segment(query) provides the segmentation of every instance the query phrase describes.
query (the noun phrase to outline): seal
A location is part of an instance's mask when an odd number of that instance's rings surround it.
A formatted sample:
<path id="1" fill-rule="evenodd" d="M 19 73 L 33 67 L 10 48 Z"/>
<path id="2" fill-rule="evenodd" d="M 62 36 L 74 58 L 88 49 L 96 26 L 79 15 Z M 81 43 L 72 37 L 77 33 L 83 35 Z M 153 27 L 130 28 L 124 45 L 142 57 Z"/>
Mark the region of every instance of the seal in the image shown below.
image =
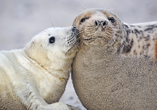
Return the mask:
<path id="1" fill-rule="evenodd" d="M 75 55 L 77 51 L 77 40 L 78 28 L 70 26 L 72 27 L 67 27 L 61 28 L 57 27 L 53 28 L 49 28 L 33 37 L 32 39 L 23 49 L 7 51 L 1 51 L 0 54 L 0 106 L 0 110 L 27 110 L 25 109 L 32 110 L 72 110 L 68 106 L 61 102 L 56 102 L 59 100 L 65 89 L 66 84 L 69 77 L 69 74 L 71 70 L 71 64 Z"/>
<path id="2" fill-rule="evenodd" d="M 75 90 L 80 100 L 85 107 L 89 110 L 153 110 L 157 109 L 157 84 L 157 22 L 153 22 L 134 24 L 128 24 L 123 22 L 114 14 L 108 11 L 101 9 L 88 9 L 79 14 L 75 19 L 72 26 L 76 26 L 79 30 L 80 34 L 80 45 L 79 50 L 74 60 L 72 70 L 72 77 Z"/>

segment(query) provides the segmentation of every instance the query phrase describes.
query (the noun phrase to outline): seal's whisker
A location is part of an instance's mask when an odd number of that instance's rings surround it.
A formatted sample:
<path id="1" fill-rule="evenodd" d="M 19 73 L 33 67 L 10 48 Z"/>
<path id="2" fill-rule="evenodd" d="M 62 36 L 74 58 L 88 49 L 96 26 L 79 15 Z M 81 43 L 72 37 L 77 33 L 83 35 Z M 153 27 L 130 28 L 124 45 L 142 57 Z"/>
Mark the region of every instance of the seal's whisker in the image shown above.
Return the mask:
<path id="1" fill-rule="evenodd" d="M 77 33 L 80 34 L 84 33 L 84 31 L 83 31 L 81 32 Z"/>
<path id="2" fill-rule="evenodd" d="M 85 32 L 80 32 L 76 35 L 80 35 L 84 33 Z"/>
<path id="3" fill-rule="evenodd" d="M 91 23 L 89 23 L 91 27 L 92 26 L 93 27 Z"/>
<path id="4" fill-rule="evenodd" d="M 85 9 L 88 9 L 84 4 L 80 3 Z"/>
<path id="5" fill-rule="evenodd" d="M 68 39 L 68 40 L 73 38 L 73 35 L 72 35 L 66 39 Z"/>
<path id="6" fill-rule="evenodd" d="M 71 39 L 66 40 L 69 42 L 74 41 L 75 38 L 71 38 Z"/>
<path id="7" fill-rule="evenodd" d="M 88 28 L 95 28 L 92 26 L 85 26 Z"/>
<path id="8" fill-rule="evenodd" d="M 77 35 L 77 36 L 82 35 L 83 32 L 84 34 L 84 31 L 80 31 Z"/>
<path id="9" fill-rule="evenodd" d="M 110 3 L 110 2 L 109 0 L 106 4 L 104 9 L 106 10 L 108 6 Z"/>
<path id="10" fill-rule="evenodd" d="M 86 28 L 89 30 L 94 29 L 96 28 L 90 27 Z"/>
<path id="11" fill-rule="evenodd" d="M 80 32 L 77 34 L 81 34 L 85 32 L 83 31 L 84 32 Z"/>
<path id="12" fill-rule="evenodd" d="M 69 42 L 68 45 L 71 46 L 75 44 L 75 42 Z"/>
<path id="13" fill-rule="evenodd" d="M 77 9 L 82 11 L 88 9 L 85 5 L 79 2 L 77 2 L 85 8 L 86 9 Z"/>
<path id="14" fill-rule="evenodd" d="M 79 33 L 82 32 L 86 32 L 84 30 L 80 30 Z"/>
<path id="15" fill-rule="evenodd" d="M 77 34 L 77 36 L 82 36 L 83 34 L 84 33 L 81 33 Z"/>
<path id="16" fill-rule="evenodd" d="M 69 39 L 66 41 L 70 42 L 74 40 L 74 38 L 70 38 L 72 39 Z"/>
<path id="17" fill-rule="evenodd" d="M 81 38 L 79 37 L 75 40 L 77 41 Z"/>
<path id="18" fill-rule="evenodd" d="M 45 32 L 49 35 L 47 36 L 51 36 L 51 34 L 49 30 L 47 29 L 43 32 Z"/>
<path id="19" fill-rule="evenodd" d="M 89 27 L 94 28 L 94 26 L 90 25 L 85 27 Z"/>
<path id="20" fill-rule="evenodd" d="M 50 36 L 51 34 L 49 30 L 47 30 L 49 34 Z"/>
<path id="21" fill-rule="evenodd" d="M 53 28 L 55 29 L 55 27 L 52 22 L 50 18 L 49 20 Z"/>
<path id="22" fill-rule="evenodd" d="M 51 21 L 51 24 L 55 30 L 55 27 L 53 23 Z"/>

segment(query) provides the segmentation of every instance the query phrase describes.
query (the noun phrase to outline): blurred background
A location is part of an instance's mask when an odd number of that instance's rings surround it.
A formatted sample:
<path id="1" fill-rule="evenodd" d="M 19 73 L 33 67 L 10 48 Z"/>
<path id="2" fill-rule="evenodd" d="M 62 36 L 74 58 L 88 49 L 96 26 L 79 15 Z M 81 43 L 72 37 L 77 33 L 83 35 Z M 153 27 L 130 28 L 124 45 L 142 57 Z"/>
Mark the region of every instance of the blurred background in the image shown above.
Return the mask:
<path id="1" fill-rule="evenodd" d="M 59 27 L 71 26 L 74 19 L 79 13 L 88 8 L 102 8 L 110 11 L 116 14 L 123 22 L 130 23 L 136 23 L 153 21 L 157 21 L 157 0 L 85 0 L 87 1 L 79 0 L 0 0 L 0 50 L 9 50 L 14 49 L 23 48 L 28 41 L 35 35 L 41 31 L 52 26 Z M 85 109 L 81 104 L 74 91 L 71 79 L 70 79 L 66 88 L 66 90 L 60 101 L 64 102 L 71 105 L 81 108 L 82 110 L 86 110 Z"/>

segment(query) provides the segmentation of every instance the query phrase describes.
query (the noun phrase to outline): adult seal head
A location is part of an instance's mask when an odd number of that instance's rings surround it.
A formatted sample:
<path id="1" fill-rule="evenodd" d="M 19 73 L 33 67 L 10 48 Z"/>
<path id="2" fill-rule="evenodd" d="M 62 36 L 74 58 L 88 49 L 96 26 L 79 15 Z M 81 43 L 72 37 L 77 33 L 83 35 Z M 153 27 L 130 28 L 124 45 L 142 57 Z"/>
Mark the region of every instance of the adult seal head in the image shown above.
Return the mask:
<path id="1" fill-rule="evenodd" d="M 77 37 L 78 31 L 76 27 L 68 27 L 60 28 L 58 27 L 46 29 L 46 30 L 36 35 L 23 49 L 7 51 L 1 51 L 0 54 L 0 110 L 27 110 L 25 109 L 32 110 L 71 110 L 65 103 L 58 102 L 64 91 L 71 69 L 71 64 L 75 55 L 77 51 Z"/>
<path id="2" fill-rule="evenodd" d="M 78 52 L 73 63 L 72 76 L 74 87 L 79 98 L 84 106 L 89 110 L 144 110 L 149 109 L 153 110 L 157 109 L 157 91 L 157 66 L 156 62 L 157 56 L 157 22 L 134 24 L 130 25 L 122 22 L 117 16 L 108 11 L 100 9 L 89 9 L 84 11 L 76 17 L 72 25 L 75 26 L 79 29 L 80 33 L 80 47 Z"/>

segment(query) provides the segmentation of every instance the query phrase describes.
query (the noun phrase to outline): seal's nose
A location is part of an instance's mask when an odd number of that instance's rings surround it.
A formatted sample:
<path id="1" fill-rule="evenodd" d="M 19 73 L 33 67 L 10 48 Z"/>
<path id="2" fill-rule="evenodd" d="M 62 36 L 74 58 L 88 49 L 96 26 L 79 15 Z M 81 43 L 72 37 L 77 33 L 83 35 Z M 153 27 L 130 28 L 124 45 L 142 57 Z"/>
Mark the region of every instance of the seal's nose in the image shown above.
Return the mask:
<path id="1" fill-rule="evenodd" d="M 76 32 L 77 30 L 78 29 L 74 26 L 73 25 L 72 32 Z"/>
<path id="2" fill-rule="evenodd" d="M 71 30 L 72 31 L 75 36 L 76 34 L 77 39 L 79 36 L 78 35 L 79 31 L 74 25 Z"/>
<path id="3" fill-rule="evenodd" d="M 100 25 L 100 21 L 99 20 L 95 20 L 94 24 L 95 22 L 95 27 L 98 27 Z"/>
<path id="4" fill-rule="evenodd" d="M 107 24 L 107 21 L 103 20 L 105 21 L 101 21 L 101 24 L 104 29 Z"/>
<path id="5" fill-rule="evenodd" d="M 97 20 L 96 19 L 94 23 L 96 28 L 101 25 L 104 29 L 107 24 L 107 21 L 105 20 L 101 21 Z"/>

